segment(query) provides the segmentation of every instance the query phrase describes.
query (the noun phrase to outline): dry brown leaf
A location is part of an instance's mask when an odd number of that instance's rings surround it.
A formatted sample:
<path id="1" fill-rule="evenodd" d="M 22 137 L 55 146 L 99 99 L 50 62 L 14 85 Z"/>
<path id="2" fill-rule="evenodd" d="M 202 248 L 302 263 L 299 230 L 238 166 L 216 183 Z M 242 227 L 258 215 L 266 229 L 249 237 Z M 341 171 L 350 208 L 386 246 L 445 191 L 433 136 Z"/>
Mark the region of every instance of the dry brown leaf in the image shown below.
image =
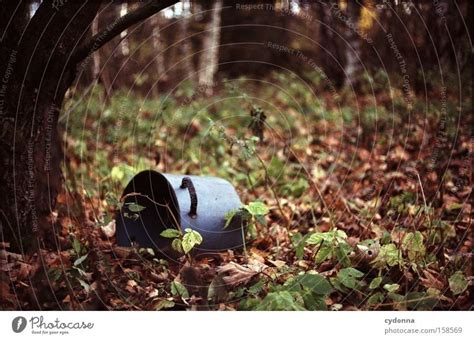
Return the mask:
<path id="1" fill-rule="evenodd" d="M 422 277 L 421 280 L 422 284 L 427 288 L 434 288 L 440 290 L 440 291 L 444 289 L 444 283 L 433 275 L 430 271 L 426 270 L 422 270 L 425 277 Z"/>
<path id="2" fill-rule="evenodd" d="M 102 226 L 100 227 L 102 232 L 107 238 L 111 238 L 115 235 L 116 229 L 116 227 L 115 220 L 113 220 L 104 226 Z"/>
<path id="3" fill-rule="evenodd" d="M 253 277 L 259 274 L 259 272 L 249 268 L 240 265 L 234 262 L 231 262 L 223 266 L 218 267 L 217 270 L 218 274 L 222 277 L 222 279 L 227 286 L 235 286 L 249 282 Z"/>
<path id="4" fill-rule="evenodd" d="M 369 160 L 370 156 L 370 152 L 369 151 L 365 149 L 359 148 L 357 151 L 358 156 L 361 161 L 365 161 Z"/>
<path id="5" fill-rule="evenodd" d="M 113 247 L 113 254 L 120 258 L 128 258 L 132 253 L 132 248 L 123 247 L 115 246 L 117 247 Z"/>
<path id="6" fill-rule="evenodd" d="M 286 265 L 286 262 L 284 261 L 278 260 L 272 261 L 274 260 L 268 260 L 268 262 L 269 262 L 275 266 L 275 267 L 280 268 L 281 268 Z"/>
<path id="7" fill-rule="evenodd" d="M 32 266 L 28 264 L 21 262 L 20 263 L 20 267 L 18 273 L 18 279 L 22 280 L 23 279 L 27 278 L 30 273 L 32 269 Z"/>

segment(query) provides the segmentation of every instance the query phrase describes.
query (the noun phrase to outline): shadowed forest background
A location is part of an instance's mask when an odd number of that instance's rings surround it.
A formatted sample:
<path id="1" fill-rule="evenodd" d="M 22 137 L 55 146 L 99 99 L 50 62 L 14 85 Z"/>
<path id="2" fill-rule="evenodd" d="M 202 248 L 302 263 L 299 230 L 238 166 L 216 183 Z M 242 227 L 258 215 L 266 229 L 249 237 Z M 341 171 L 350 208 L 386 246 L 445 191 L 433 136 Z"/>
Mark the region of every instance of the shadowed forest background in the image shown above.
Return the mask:
<path id="1" fill-rule="evenodd" d="M 473 310 L 472 190 L 473 116 L 472 107 L 472 1 L 329 1 L 277 0 L 273 1 L 183 0 L 120 31 L 106 44 L 104 38 L 120 24 L 120 18 L 146 5 L 135 1 L 104 2 L 92 12 L 79 42 L 95 37 L 96 48 L 89 43 L 89 53 L 79 54 L 76 44 L 54 46 L 52 57 L 62 48 L 79 55 L 60 101 L 44 106 L 42 118 L 37 118 L 36 100 L 29 101 L 26 119 L 48 121 L 50 107 L 54 107 L 54 125 L 38 133 L 34 157 L 41 157 L 39 169 L 2 176 L 2 235 L 0 263 L 0 309 L 139 310 Z M 116 246 L 114 214 L 122 207 L 122 191 L 136 173 L 148 169 L 169 173 L 218 176 L 234 185 L 249 216 L 245 248 L 196 257 L 185 252 L 177 259 L 164 258 L 151 248 Z M 14 54 L 3 39 L 1 75 L 14 74 L 37 52 Z M 4 123 L 2 115 L 2 159 L 12 159 L 15 131 L 30 125 Z M 28 1 L 22 14 L 27 23 L 46 2 L 67 17 L 68 1 Z M 20 197 L 35 197 L 35 203 L 9 200 L 13 191 L 27 181 L 29 171 L 49 180 L 34 189 L 24 187 Z M 58 83 L 51 72 L 38 79 L 30 92 Z M 13 117 L 18 103 L 6 100 L 2 109 Z M 58 171 L 51 176 L 47 154 L 52 153 L 52 168 L 57 160 Z M 32 211 L 40 211 L 38 230 L 33 228 Z M 2 32 L 11 31 L 4 20 L 9 14 L 2 12 Z M 12 79 L 6 93 L 20 92 Z M 25 83 L 32 77 L 25 65 Z M 49 60 L 37 70 L 49 70 Z M 17 166 L 6 161 L 5 169 Z"/>

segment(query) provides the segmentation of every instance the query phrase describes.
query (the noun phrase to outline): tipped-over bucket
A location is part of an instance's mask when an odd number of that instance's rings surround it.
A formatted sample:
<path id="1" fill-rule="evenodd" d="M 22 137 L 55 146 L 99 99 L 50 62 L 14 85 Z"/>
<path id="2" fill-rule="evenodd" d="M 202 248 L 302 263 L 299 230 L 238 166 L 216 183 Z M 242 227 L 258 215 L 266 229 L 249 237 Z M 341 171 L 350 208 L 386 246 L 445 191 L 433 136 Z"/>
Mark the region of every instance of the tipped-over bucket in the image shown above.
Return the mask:
<path id="1" fill-rule="evenodd" d="M 159 235 L 164 230 L 170 228 L 179 228 L 183 231 L 190 228 L 200 233 L 203 239 L 202 243 L 194 248 L 197 253 L 215 252 L 242 247 L 243 243 L 242 221 L 238 214 L 232 219 L 229 225 L 225 228 L 226 221 L 225 217 L 227 212 L 240 208 L 241 204 L 239 197 L 232 185 L 228 181 L 214 177 L 163 174 L 155 171 L 149 170 L 138 173 L 128 184 L 122 194 L 123 205 L 116 217 L 116 237 L 118 246 L 129 246 L 133 244 L 139 247 L 153 248 L 165 254 L 171 253 L 171 240 Z"/>

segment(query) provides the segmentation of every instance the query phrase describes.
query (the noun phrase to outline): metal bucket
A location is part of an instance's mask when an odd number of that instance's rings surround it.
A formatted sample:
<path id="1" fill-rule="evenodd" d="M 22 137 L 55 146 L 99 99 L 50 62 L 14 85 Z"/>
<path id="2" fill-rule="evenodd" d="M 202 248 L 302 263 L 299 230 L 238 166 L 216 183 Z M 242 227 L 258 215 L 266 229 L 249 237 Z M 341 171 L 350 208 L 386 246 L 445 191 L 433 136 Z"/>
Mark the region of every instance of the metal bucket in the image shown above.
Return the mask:
<path id="1" fill-rule="evenodd" d="M 124 204 L 116 217 L 116 237 L 118 246 L 130 246 L 134 243 L 140 247 L 152 248 L 168 255 L 172 253 L 171 240 L 159 235 L 164 230 L 170 228 L 179 228 L 183 231 L 190 228 L 200 233 L 203 239 L 202 243 L 194 248 L 196 253 L 215 252 L 243 247 L 242 219 L 237 214 L 225 229 L 225 214 L 232 210 L 240 208 L 241 204 L 239 197 L 232 185 L 227 181 L 220 178 L 199 176 L 187 176 L 171 174 L 164 174 L 151 170 L 141 172 L 134 177 L 127 185 L 122 196 Z"/>

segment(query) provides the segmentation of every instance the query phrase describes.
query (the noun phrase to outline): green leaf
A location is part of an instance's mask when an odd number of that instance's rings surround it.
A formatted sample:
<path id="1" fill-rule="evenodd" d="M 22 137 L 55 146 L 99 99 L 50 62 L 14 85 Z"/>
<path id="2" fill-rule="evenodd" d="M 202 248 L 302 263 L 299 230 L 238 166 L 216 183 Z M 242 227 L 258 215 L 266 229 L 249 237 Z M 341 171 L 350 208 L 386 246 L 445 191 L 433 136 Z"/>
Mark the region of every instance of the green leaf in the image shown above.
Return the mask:
<path id="1" fill-rule="evenodd" d="M 119 164 L 121 165 L 114 166 L 111 170 L 110 174 L 111 178 L 114 182 L 119 182 L 123 184 L 125 184 L 129 182 L 129 181 L 135 174 L 134 168 L 126 164 Z"/>
<path id="2" fill-rule="evenodd" d="M 384 297 L 384 294 L 380 293 L 382 292 L 377 292 L 369 297 L 367 301 L 369 305 L 370 304 L 377 304 L 383 301 Z"/>
<path id="3" fill-rule="evenodd" d="M 357 289 L 360 287 L 360 283 L 358 279 L 359 278 L 363 277 L 365 274 L 354 268 L 344 268 L 339 271 L 338 276 L 339 281 L 346 287 L 352 289 Z"/>
<path id="4" fill-rule="evenodd" d="M 167 238 L 176 238 L 180 237 L 180 233 L 179 230 L 173 228 L 170 228 L 166 229 L 160 233 L 160 236 Z"/>
<path id="5" fill-rule="evenodd" d="M 387 298 L 392 300 L 396 302 L 405 302 L 405 296 L 401 295 L 402 294 L 393 293 L 389 292 L 387 295 Z M 402 309 L 406 309 L 406 307 L 404 308 L 402 304 L 397 304 L 401 307 L 394 307 L 394 309 Z"/>
<path id="6" fill-rule="evenodd" d="M 449 286 L 454 295 L 458 295 L 462 293 L 466 290 L 468 286 L 468 282 L 462 271 L 458 271 L 452 275 L 449 279 Z"/>
<path id="7" fill-rule="evenodd" d="M 114 194 L 110 192 L 107 192 L 105 196 L 106 201 L 108 206 L 111 207 L 116 207 L 118 206 L 120 202 Z"/>
<path id="8" fill-rule="evenodd" d="M 447 209 L 449 212 L 462 209 L 463 207 L 463 205 L 458 203 L 454 203 L 450 204 L 447 208 Z"/>
<path id="9" fill-rule="evenodd" d="M 264 216 L 265 215 L 256 215 L 255 218 L 257 222 L 263 226 L 267 226 L 267 221 Z"/>
<path id="10" fill-rule="evenodd" d="M 348 290 L 340 281 L 338 277 L 332 277 L 329 279 L 333 287 L 337 290 L 341 292 L 346 293 L 348 292 Z"/>
<path id="11" fill-rule="evenodd" d="M 304 311 L 305 309 L 302 305 L 298 300 L 296 294 L 294 295 L 287 291 L 282 291 L 280 292 L 274 292 L 270 293 L 256 306 L 255 310 L 266 311 Z"/>
<path id="12" fill-rule="evenodd" d="M 171 284 L 171 292 L 173 296 L 179 296 L 183 298 L 189 298 L 189 293 L 185 286 L 184 286 L 180 283 L 176 281 L 173 281 Z"/>
<path id="13" fill-rule="evenodd" d="M 250 202 L 249 204 L 244 206 L 244 210 L 245 209 L 253 216 L 261 215 L 265 215 L 269 213 L 269 210 L 267 206 L 262 202 L 256 201 L 258 202 Z"/>
<path id="14" fill-rule="evenodd" d="M 196 245 L 198 245 L 202 243 L 202 236 L 197 232 L 191 229 L 187 228 L 183 237 L 182 242 L 182 247 L 185 254 L 189 253 L 193 248 Z"/>
<path id="15" fill-rule="evenodd" d="M 264 286 L 264 282 L 265 281 L 261 280 L 259 281 L 250 287 L 248 288 L 248 292 L 253 295 L 257 295 L 258 294 L 263 290 Z"/>
<path id="16" fill-rule="evenodd" d="M 307 237 L 306 242 L 307 244 L 319 246 L 315 258 L 316 263 L 319 264 L 326 260 L 333 258 L 333 256 L 336 256 L 337 260 L 344 266 L 346 267 L 350 265 L 349 255 L 353 250 L 351 246 L 346 242 L 347 235 L 344 231 L 335 229 L 327 232 L 321 233 L 314 233 Z"/>
<path id="17" fill-rule="evenodd" d="M 78 266 L 79 265 L 87 258 L 88 254 L 87 254 L 85 255 L 84 255 L 78 258 L 74 261 L 74 266 Z"/>
<path id="18" fill-rule="evenodd" d="M 414 233 L 411 232 L 405 235 L 402 242 L 402 249 L 408 252 L 408 258 L 414 262 L 423 258 L 426 252 L 426 249 L 423 243 L 423 235 L 418 230 Z"/>
<path id="19" fill-rule="evenodd" d="M 285 166 L 286 165 L 284 161 L 275 156 L 273 156 L 268 167 L 268 171 L 269 175 L 273 178 L 282 178 L 282 176 Z"/>
<path id="20" fill-rule="evenodd" d="M 75 238 L 73 238 L 72 243 L 73 248 L 75 253 L 78 255 L 81 253 L 81 243 Z"/>
<path id="21" fill-rule="evenodd" d="M 294 283 L 299 284 L 304 288 L 316 294 L 321 295 L 328 295 L 333 289 L 331 285 L 327 279 L 323 276 L 318 274 L 305 274 L 299 275 L 294 279 Z"/>
<path id="22" fill-rule="evenodd" d="M 110 175 L 112 179 L 113 180 L 118 182 L 122 181 L 122 180 L 125 176 L 125 174 L 123 170 L 118 166 L 114 166 L 111 171 Z"/>
<path id="23" fill-rule="evenodd" d="M 304 256 L 304 249 L 306 242 L 306 240 L 311 236 L 308 234 L 304 236 L 300 233 L 297 233 L 292 236 L 292 244 L 295 250 L 295 254 L 297 258 L 301 260 Z"/>
<path id="24" fill-rule="evenodd" d="M 315 261 L 318 265 L 327 259 L 332 258 L 332 248 L 329 246 L 321 246 L 315 257 Z"/>
<path id="25" fill-rule="evenodd" d="M 319 245 L 320 243 L 325 241 L 325 239 L 329 242 L 331 241 L 327 239 L 324 234 L 326 233 L 314 233 L 313 235 L 312 233 L 306 241 L 307 244 L 312 245 Z"/>
<path id="26" fill-rule="evenodd" d="M 182 253 L 183 251 L 182 245 L 182 241 L 180 239 L 176 238 L 174 238 L 171 244 L 172 248 L 178 252 Z"/>
<path id="27" fill-rule="evenodd" d="M 395 283 L 396 284 L 386 284 L 382 287 L 390 293 L 395 293 L 400 287 L 400 285 Z"/>
<path id="28" fill-rule="evenodd" d="M 226 222 L 223 228 L 224 229 L 225 229 L 229 226 L 232 221 L 232 220 L 239 211 L 239 209 L 234 209 L 225 213 L 224 217 Z"/>
<path id="29" fill-rule="evenodd" d="M 323 241 L 326 243 L 332 244 L 336 245 L 343 242 L 347 239 L 347 235 L 344 231 L 340 230 L 332 230 L 334 231 L 330 231 L 322 233 L 317 233 L 311 234 L 311 236 L 307 239 L 306 243 L 314 245 L 319 244 Z"/>
<path id="30" fill-rule="evenodd" d="M 383 279 L 382 277 L 378 277 L 374 278 L 371 282 L 369 286 L 369 289 L 374 289 L 378 288 L 381 283 Z"/>
<path id="31" fill-rule="evenodd" d="M 335 236 L 337 241 L 340 242 L 342 242 L 346 240 L 347 239 L 347 235 L 344 231 L 340 230 L 335 230 L 334 232 L 334 236 Z"/>
<path id="32" fill-rule="evenodd" d="M 372 262 L 376 264 L 376 268 L 383 268 L 387 265 L 391 267 L 397 265 L 403 266 L 403 260 L 401 251 L 397 248 L 395 244 L 391 243 L 382 246 L 377 257 L 377 258 Z"/>
<path id="33" fill-rule="evenodd" d="M 145 209 L 147 207 L 143 206 L 142 206 L 136 203 L 132 203 L 127 203 L 126 204 L 128 208 L 131 212 L 139 212 Z"/>
<path id="34" fill-rule="evenodd" d="M 303 296 L 304 306 L 307 310 L 316 311 L 321 310 L 325 311 L 327 310 L 327 306 L 325 302 L 324 296 L 313 294 L 304 293 Z"/>
<path id="35" fill-rule="evenodd" d="M 175 305 L 176 304 L 172 301 L 167 300 L 163 299 L 164 300 L 160 300 L 156 305 L 155 303 L 154 309 L 157 311 L 164 309 L 168 309 L 174 307 Z"/>
<path id="36" fill-rule="evenodd" d="M 349 256 L 353 250 L 351 246 L 344 241 L 344 242 L 339 243 L 336 249 L 335 254 L 338 261 L 345 267 L 351 266 L 351 262 Z"/>
<path id="37" fill-rule="evenodd" d="M 247 238 L 251 240 L 256 238 L 258 233 L 255 223 L 249 223 L 247 227 Z"/>

